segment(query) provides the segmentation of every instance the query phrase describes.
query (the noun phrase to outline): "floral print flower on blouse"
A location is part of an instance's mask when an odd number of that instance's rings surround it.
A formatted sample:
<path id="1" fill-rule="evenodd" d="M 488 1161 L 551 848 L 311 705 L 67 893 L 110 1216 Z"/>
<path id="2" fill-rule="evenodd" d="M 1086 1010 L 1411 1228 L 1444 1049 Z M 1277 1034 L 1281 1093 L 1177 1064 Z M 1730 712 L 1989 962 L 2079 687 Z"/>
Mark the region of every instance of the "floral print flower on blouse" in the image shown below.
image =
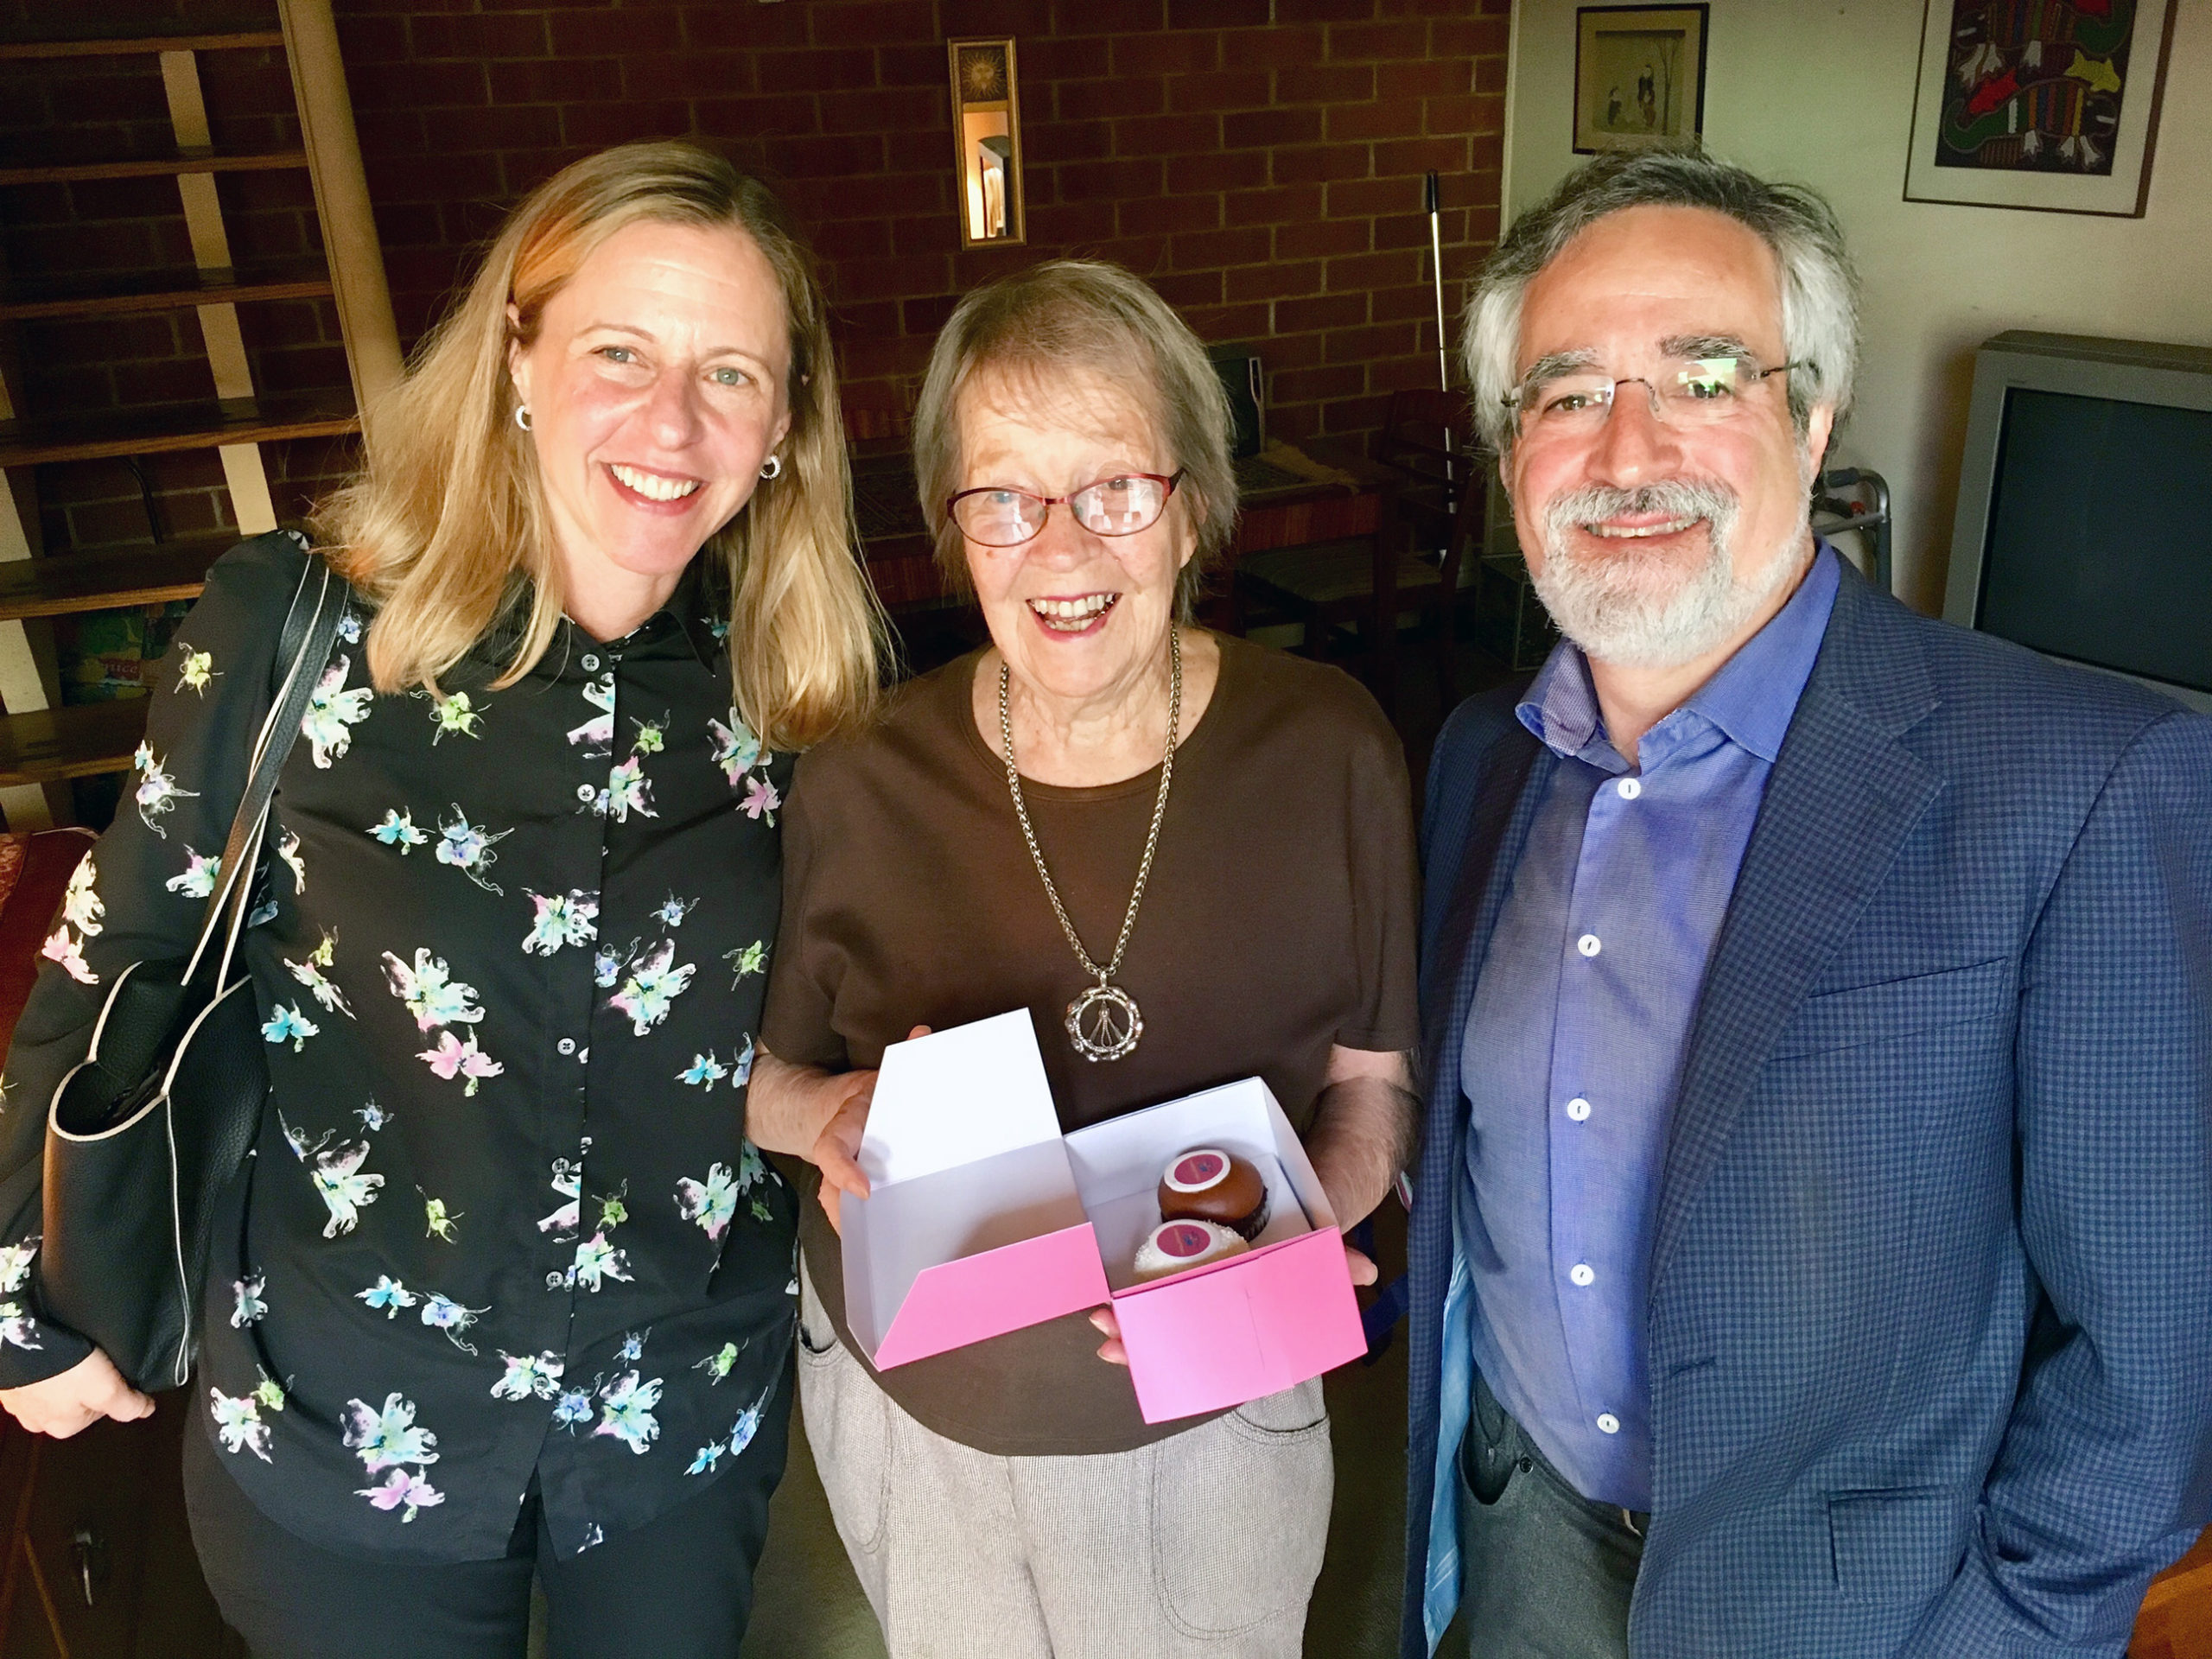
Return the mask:
<path id="1" fill-rule="evenodd" d="M 675 944 L 665 939 L 648 958 L 632 964 L 620 987 L 609 1000 L 609 1006 L 622 1011 L 632 1019 L 633 1034 L 641 1037 L 666 1018 L 671 1002 L 688 988 L 695 969 L 694 964 L 674 965 Z"/>
<path id="2" fill-rule="evenodd" d="M 415 1424 L 416 1405 L 396 1391 L 389 1394 L 380 1412 L 357 1398 L 347 1402 L 348 1418 L 342 1443 L 355 1450 L 371 1477 L 387 1468 L 391 1472 L 382 1483 L 355 1491 L 381 1511 L 404 1510 L 402 1523 L 413 1522 L 421 1510 L 442 1503 L 446 1497 L 434 1488 L 423 1471 L 439 1459 L 436 1435 Z M 411 1474 L 404 1465 L 416 1465 Z"/>
<path id="3" fill-rule="evenodd" d="M 0 1346 L 10 1345 L 29 1351 L 41 1349 L 34 1322 L 29 1319 L 20 1300 L 41 1241 L 36 1237 L 29 1237 L 14 1245 L 0 1246 Z"/>
<path id="4" fill-rule="evenodd" d="M 602 1415 L 593 1434 L 612 1436 L 641 1456 L 659 1436 L 660 1427 L 653 1409 L 659 1403 L 664 1382 L 658 1377 L 641 1382 L 636 1370 L 625 1371 L 599 1390 Z"/>
<path id="5" fill-rule="evenodd" d="M 167 830 L 156 821 L 174 812 L 180 799 L 197 798 L 198 791 L 183 789 L 156 755 L 149 742 L 143 741 L 133 754 L 133 767 L 140 779 L 134 791 L 134 800 L 141 820 L 156 835 L 166 838 Z"/>
<path id="6" fill-rule="evenodd" d="M 188 690 L 203 697 L 207 690 L 220 671 L 213 668 L 213 659 L 211 652 L 196 650 L 179 638 L 173 642 L 171 649 L 177 659 L 179 666 L 179 690 Z"/>
<path id="7" fill-rule="evenodd" d="M 368 832 L 386 847 L 396 847 L 403 855 L 429 841 L 428 834 L 412 823 L 411 812 L 388 808 L 382 821 L 369 829 Z"/>
<path id="8" fill-rule="evenodd" d="M 266 1275 L 263 1273 L 256 1273 L 245 1278 L 232 1281 L 235 1303 L 229 1320 L 234 1328 L 242 1328 L 258 1320 L 268 1312 L 264 1296 L 266 1287 Z"/>
<path id="9" fill-rule="evenodd" d="M 301 731 L 308 741 L 314 766 L 326 770 L 349 751 L 353 737 L 352 728 L 368 718 L 374 692 L 372 687 L 345 690 L 352 665 L 350 658 L 340 654 L 321 678 L 302 717 Z"/>
<path id="10" fill-rule="evenodd" d="M 185 871 L 164 882 L 167 890 L 193 899 L 205 899 L 212 896 L 221 871 L 222 855 L 202 855 L 188 845 L 185 849 L 188 863 Z"/>
<path id="11" fill-rule="evenodd" d="M 238 1397 L 225 1395 L 220 1389 L 210 1387 L 211 1408 L 219 1440 L 225 1449 L 233 1454 L 246 1450 L 264 1462 L 271 1461 L 269 1450 L 270 1428 L 261 1418 L 259 1400 L 253 1395 Z"/>

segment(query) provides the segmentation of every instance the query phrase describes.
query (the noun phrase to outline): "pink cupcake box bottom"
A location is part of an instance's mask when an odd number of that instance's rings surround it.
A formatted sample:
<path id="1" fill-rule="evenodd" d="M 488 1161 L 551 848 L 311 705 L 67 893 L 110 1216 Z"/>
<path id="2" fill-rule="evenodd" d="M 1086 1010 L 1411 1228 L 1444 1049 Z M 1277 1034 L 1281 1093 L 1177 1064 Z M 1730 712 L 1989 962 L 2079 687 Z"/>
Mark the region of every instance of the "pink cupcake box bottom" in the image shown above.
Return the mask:
<path id="1" fill-rule="evenodd" d="M 872 1197 L 841 1205 L 847 1318 L 855 1338 L 880 1370 L 1111 1300 L 1121 1325 L 1141 1412 L 1149 1424 L 1230 1408 L 1296 1384 L 1363 1353 L 1364 1341 L 1336 1219 L 1298 1138 L 1263 1081 L 1245 1079 L 1061 1135 L 1028 1012 L 1019 1010 L 887 1048 L 859 1160 L 871 1180 Z M 1159 1173 L 1177 1153 L 1203 1144 L 1250 1159 L 1269 1187 L 1269 1223 L 1249 1252 L 1161 1280 L 1135 1283 L 1132 1258 L 1158 1217 Z"/>

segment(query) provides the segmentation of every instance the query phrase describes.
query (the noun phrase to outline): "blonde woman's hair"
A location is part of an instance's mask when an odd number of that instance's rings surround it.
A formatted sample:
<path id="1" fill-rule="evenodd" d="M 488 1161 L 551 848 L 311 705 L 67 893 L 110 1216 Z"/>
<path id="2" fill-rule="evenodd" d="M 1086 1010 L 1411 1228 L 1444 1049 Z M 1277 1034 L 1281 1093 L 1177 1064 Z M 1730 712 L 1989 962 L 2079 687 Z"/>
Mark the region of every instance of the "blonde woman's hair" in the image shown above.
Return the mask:
<path id="1" fill-rule="evenodd" d="M 959 426 L 963 395 L 978 378 L 1011 377 L 1048 395 L 1071 373 L 1088 373 L 1126 390 L 1145 412 L 1182 478 L 1170 505 L 1179 502 L 1195 530 L 1198 548 L 1178 579 L 1178 608 L 1186 620 L 1205 573 L 1230 542 L 1237 512 L 1237 490 L 1230 453 L 1230 412 L 1219 377 L 1189 325 L 1147 283 L 1122 266 L 1103 262 L 1055 259 L 973 289 L 957 307 L 935 343 L 912 423 L 918 486 L 943 574 L 957 592 L 970 588 L 962 538 L 944 506 L 961 486 L 964 468 Z"/>
<path id="2" fill-rule="evenodd" d="M 771 748 L 802 748 L 874 706 L 886 635 L 882 613 L 855 556 L 851 490 L 824 303 L 809 253 L 769 190 L 721 158 L 687 143 L 624 144 L 572 163 L 535 191 L 511 216 L 461 301 L 425 339 L 404 378 L 366 412 L 375 442 L 374 463 L 319 506 L 313 526 L 338 567 L 377 608 L 365 647 L 372 682 L 380 691 L 431 687 L 494 631 L 517 637 L 494 685 L 513 684 L 543 658 L 563 613 L 563 578 L 547 525 L 535 446 L 515 421 L 518 401 L 508 373 L 510 346 L 533 345 L 549 303 L 594 250 L 621 228 L 643 221 L 738 231 L 753 241 L 775 271 L 790 331 L 790 423 L 779 478 L 761 480 L 746 507 L 704 543 L 728 599 L 733 677 L 740 715 Z"/>

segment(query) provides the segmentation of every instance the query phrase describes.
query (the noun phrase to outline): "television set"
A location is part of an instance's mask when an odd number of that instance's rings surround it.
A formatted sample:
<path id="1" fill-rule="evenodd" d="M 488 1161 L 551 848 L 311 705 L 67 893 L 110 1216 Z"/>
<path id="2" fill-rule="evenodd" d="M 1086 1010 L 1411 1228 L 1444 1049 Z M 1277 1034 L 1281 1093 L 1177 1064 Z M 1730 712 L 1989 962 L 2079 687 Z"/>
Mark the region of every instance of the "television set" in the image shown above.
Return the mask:
<path id="1" fill-rule="evenodd" d="M 2212 712 L 2212 349 L 2013 330 L 1992 338 L 1978 351 L 1950 560 L 1945 620 L 2012 639 L 2050 656 L 2133 677 L 2188 705 Z"/>

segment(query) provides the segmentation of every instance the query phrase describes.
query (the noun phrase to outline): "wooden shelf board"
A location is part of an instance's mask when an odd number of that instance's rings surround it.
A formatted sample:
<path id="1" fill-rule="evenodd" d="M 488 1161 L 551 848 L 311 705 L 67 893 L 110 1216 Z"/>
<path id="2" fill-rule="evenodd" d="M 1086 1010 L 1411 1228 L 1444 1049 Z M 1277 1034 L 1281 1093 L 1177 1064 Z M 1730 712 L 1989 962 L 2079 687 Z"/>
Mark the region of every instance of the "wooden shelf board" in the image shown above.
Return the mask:
<path id="1" fill-rule="evenodd" d="M 201 51 L 283 47 L 283 36 L 280 29 L 160 36 L 148 36 L 0 42 L 0 60 L 49 59 L 157 54 L 174 51 Z"/>
<path id="2" fill-rule="evenodd" d="M 303 149 L 260 152 L 227 152 L 201 148 L 180 149 L 167 156 L 119 157 L 110 160 L 0 166 L 0 186 L 79 181 L 204 173 L 305 168 L 308 162 Z"/>
<path id="3" fill-rule="evenodd" d="M 241 537 L 233 531 L 116 550 L 66 553 L 0 564 L 0 620 L 66 614 L 195 598 L 204 587 L 209 565 Z"/>
<path id="4" fill-rule="evenodd" d="M 328 296 L 334 290 L 327 263 L 320 257 L 303 257 L 228 269 L 200 270 L 182 268 L 18 277 L 0 284 L 0 320 L 34 320 L 159 311 L 208 304 Z"/>
<path id="5" fill-rule="evenodd" d="M 349 392 L 271 394 L 255 399 L 217 400 L 85 414 L 72 414 L 0 422 L 0 467 L 154 454 L 307 436 L 341 435 L 357 429 L 358 419 Z"/>
<path id="6" fill-rule="evenodd" d="M 132 755 L 143 740 L 149 697 L 137 697 L 0 716 L 0 787 L 59 781 L 130 769 Z"/>

